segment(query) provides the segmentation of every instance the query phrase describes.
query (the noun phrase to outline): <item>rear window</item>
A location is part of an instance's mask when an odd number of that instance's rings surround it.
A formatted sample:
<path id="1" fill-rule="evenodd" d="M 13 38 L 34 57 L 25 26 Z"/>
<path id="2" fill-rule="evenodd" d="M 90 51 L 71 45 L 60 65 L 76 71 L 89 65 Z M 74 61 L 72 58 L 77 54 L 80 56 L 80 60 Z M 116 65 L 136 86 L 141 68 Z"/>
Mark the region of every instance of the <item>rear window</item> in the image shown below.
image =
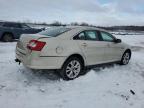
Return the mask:
<path id="1" fill-rule="evenodd" d="M 72 30 L 70 28 L 66 28 L 62 27 L 64 28 L 51 28 L 47 30 L 43 31 L 37 34 L 45 35 L 46 36 L 55 37 L 70 30 Z"/>

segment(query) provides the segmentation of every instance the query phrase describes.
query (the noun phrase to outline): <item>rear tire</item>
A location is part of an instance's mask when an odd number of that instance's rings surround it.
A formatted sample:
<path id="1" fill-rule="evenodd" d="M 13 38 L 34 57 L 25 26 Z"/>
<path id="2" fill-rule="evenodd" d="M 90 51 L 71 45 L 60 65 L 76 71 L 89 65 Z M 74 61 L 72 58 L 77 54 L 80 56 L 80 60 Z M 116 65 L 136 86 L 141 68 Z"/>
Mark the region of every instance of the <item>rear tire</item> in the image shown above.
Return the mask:
<path id="1" fill-rule="evenodd" d="M 81 60 L 76 57 L 72 57 L 68 59 L 64 64 L 60 72 L 61 77 L 65 80 L 72 80 L 76 78 L 82 73 L 83 69 L 83 65 L 81 61 Z"/>
<path id="2" fill-rule="evenodd" d="M 2 38 L 2 41 L 7 42 L 12 42 L 13 40 L 13 35 L 9 33 L 5 33 Z"/>
<path id="3" fill-rule="evenodd" d="M 121 60 L 120 63 L 122 65 L 127 65 L 128 64 L 131 57 L 131 53 L 128 51 L 126 51 L 123 55 Z"/>

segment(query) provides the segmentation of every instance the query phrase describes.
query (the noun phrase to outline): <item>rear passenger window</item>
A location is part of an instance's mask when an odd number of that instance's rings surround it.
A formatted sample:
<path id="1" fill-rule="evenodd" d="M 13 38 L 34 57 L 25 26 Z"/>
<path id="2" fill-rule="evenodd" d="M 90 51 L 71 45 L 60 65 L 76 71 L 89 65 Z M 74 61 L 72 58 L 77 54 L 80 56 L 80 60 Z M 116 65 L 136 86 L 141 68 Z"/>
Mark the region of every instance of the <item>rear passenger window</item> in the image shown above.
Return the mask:
<path id="1" fill-rule="evenodd" d="M 98 34 L 97 31 L 93 30 L 88 30 L 84 31 L 80 33 L 73 38 L 75 40 L 96 40 L 94 41 L 99 40 Z"/>
<path id="2" fill-rule="evenodd" d="M 99 40 L 98 35 L 99 34 L 95 31 L 85 31 L 86 39 L 87 40 Z"/>

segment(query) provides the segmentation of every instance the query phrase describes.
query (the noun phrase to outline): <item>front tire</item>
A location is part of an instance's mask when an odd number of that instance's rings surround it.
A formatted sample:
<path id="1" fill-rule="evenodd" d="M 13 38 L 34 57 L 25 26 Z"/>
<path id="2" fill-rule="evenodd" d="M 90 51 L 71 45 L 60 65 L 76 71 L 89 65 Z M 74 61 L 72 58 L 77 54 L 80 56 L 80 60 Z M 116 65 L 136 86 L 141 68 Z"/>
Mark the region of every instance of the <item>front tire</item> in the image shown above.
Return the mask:
<path id="1" fill-rule="evenodd" d="M 123 54 L 120 64 L 123 65 L 127 65 L 128 64 L 131 57 L 131 53 L 128 51 L 127 51 Z"/>
<path id="2" fill-rule="evenodd" d="M 83 69 L 83 65 L 81 61 L 81 60 L 76 57 L 72 57 L 68 59 L 64 64 L 61 71 L 60 72 L 61 77 L 65 80 L 72 80 L 76 78 L 80 75 L 80 72 L 81 74 Z"/>

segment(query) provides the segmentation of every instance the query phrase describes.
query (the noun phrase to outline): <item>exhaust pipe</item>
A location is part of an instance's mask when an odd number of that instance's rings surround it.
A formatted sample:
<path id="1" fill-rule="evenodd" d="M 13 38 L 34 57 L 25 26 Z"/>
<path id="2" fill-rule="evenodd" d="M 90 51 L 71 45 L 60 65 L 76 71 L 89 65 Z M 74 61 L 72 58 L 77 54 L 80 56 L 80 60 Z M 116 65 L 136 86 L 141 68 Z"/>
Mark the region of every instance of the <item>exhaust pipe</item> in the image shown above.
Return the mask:
<path id="1" fill-rule="evenodd" d="M 20 66 L 21 61 L 19 59 L 15 59 L 15 62 L 18 62 Z"/>

